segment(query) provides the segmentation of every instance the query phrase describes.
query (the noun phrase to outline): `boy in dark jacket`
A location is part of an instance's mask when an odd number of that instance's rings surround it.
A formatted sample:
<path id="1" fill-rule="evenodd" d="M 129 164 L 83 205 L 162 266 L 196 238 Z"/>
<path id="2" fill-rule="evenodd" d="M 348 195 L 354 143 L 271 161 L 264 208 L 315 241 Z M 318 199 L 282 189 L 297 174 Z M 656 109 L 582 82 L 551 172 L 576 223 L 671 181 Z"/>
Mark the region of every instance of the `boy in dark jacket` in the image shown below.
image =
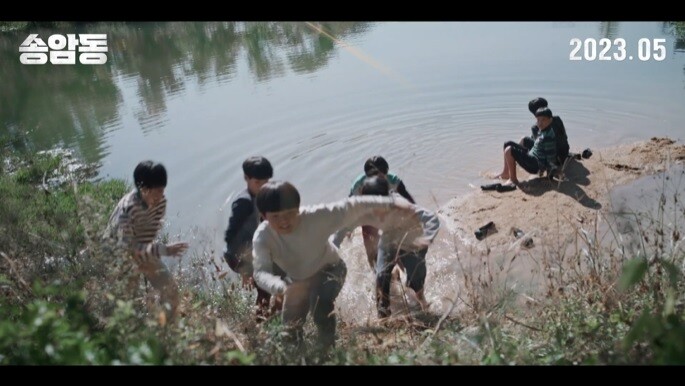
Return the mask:
<path id="1" fill-rule="evenodd" d="M 257 315 L 260 319 L 268 316 L 271 297 L 269 293 L 258 286 L 254 285 L 252 259 L 252 238 L 261 220 L 255 205 L 255 198 L 259 190 L 273 175 L 273 168 L 271 164 L 266 158 L 259 156 L 253 156 L 245 160 L 242 165 L 244 176 L 247 186 L 233 201 L 231 207 L 231 213 L 225 235 L 226 248 L 224 252 L 224 258 L 232 270 L 241 275 L 243 285 L 249 288 L 255 286 L 257 291 Z M 280 302 L 277 298 L 274 309 L 280 308 Z"/>

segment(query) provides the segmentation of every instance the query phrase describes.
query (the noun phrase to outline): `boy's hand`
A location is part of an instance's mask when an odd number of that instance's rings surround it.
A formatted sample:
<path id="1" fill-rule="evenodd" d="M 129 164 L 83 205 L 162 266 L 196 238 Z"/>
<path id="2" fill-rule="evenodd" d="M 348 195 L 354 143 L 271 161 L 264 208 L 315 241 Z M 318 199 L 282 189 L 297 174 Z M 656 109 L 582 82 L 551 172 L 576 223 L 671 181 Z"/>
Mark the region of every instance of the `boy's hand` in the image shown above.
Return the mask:
<path id="1" fill-rule="evenodd" d="M 184 242 L 178 242 L 176 243 L 169 244 L 165 247 L 167 247 L 167 252 L 169 256 L 178 256 L 184 253 L 188 248 L 188 243 Z"/>
<path id="2" fill-rule="evenodd" d="M 244 288 L 248 290 L 251 290 L 255 288 L 254 278 L 250 275 L 241 275 L 243 289 Z"/>
<path id="3" fill-rule="evenodd" d="M 412 205 L 409 201 L 402 197 L 395 197 L 393 205 L 393 207 L 399 209 L 404 210 L 408 212 L 412 212 L 413 213 Z"/>
<path id="4" fill-rule="evenodd" d="M 418 236 L 413 242 L 414 245 L 420 248 L 427 248 L 431 243 L 432 242 L 428 237 L 424 236 Z"/>

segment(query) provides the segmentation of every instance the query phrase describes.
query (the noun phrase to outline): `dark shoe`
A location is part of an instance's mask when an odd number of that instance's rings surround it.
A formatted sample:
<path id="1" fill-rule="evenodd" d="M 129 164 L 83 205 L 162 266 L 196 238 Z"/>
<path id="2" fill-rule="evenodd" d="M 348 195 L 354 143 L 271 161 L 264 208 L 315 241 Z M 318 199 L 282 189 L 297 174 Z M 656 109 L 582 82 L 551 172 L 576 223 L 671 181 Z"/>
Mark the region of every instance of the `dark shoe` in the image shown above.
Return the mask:
<path id="1" fill-rule="evenodd" d="M 481 189 L 484 191 L 495 190 L 497 190 L 502 187 L 502 184 L 500 183 L 491 183 L 493 184 L 481 185 Z"/>
<path id="2" fill-rule="evenodd" d="M 494 222 L 490 222 L 484 226 L 480 227 L 477 231 L 474 232 L 477 239 L 479 240 L 483 240 L 490 233 L 494 230 L 495 226 Z"/>
<path id="3" fill-rule="evenodd" d="M 516 190 L 516 185 L 504 185 L 498 184 L 500 185 L 496 188 L 497 192 L 507 192 L 511 191 Z"/>
<path id="4" fill-rule="evenodd" d="M 582 153 L 582 158 L 587 159 L 589 159 L 592 155 L 593 154 L 591 150 L 588 148 L 586 148 Z"/>

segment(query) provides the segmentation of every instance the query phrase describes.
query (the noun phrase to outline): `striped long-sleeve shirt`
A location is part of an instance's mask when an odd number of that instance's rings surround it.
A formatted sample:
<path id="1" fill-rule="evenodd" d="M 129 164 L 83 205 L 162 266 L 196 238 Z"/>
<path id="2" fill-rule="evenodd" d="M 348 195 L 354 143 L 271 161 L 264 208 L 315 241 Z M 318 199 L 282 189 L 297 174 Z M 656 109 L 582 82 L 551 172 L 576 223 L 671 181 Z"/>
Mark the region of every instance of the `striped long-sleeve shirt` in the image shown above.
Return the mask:
<path id="1" fill-rule="evenodd" d="M 133 190 L 124 196 L 119 202 L 110 217 L 105 233 L 105 237 L 134 255 L 139 260 L 143 262 L 151 258 L 159 258 L 167 253 L 166 245 L 154 241 L 162 227 L 162 220 L 166 211 L 167 199 L 163 198 L 155 207 L 149 208 L 144 201 L 137 190 Z"/>
<path id="2" fill-rule="evenodd" d="M 555 133 L 550 124 L 547 129 L 541 131 L 540 134 L 535 141 L 533 148 L 529 152 L 530 155 L 537 159 L 540 169 L 545 170 L 549 170 L 552 165 L 556 164 L 557 152 Z"/>

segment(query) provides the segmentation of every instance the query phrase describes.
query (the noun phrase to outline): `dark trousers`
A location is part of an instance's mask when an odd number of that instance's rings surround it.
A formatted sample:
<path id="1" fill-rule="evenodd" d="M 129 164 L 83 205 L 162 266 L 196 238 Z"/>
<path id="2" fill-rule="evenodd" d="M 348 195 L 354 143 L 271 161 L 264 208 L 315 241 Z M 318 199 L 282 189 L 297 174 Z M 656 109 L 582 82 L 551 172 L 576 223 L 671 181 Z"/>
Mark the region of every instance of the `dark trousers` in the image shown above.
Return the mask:
<path id="1" fill-rule="evenodd" d="M 377 254 L 379 237 L 379 230 L 375 227 L 364 225 L 362 228 L 362 232 L 363 240 L 367 256 L 367 258 L 372 270 L 375 270 L 377 258 Z"/>
<path id="2" fill-rule="evenodd" d="M 427 272 L 425 260 L 427 252 L 427 247 L 417 251 L 393 250 L 386 251 L 380 247 L 378 249 L 378 260 L 376 266 L 376 302 L 379 317 L 386 317 L 390 315 L 389 304 L 390 306 L 390 288 L 392 271 L 396 264 L 400 263 L 405 270 L 407 278 L 405 284 L 416 292 L 423 289 Z"/>
<path id="3" fill-rule="evenodd" d="M 512 141 L 509 141 L 504 144 L 504 148 L 510 147 L 512 156 L 518 165 L 531 174 L 535 174 L 539 172 L 540 168 L 538 162 L 536 158 L 528 154 L 529 149 L 526 148 L 526 147 Z"/>
<path id="4" fill-rule="evenodd" d="M 344 283 L 347 271 L 345 263 L 341 260 L 339 262 L 326 266 L 310 278 L 294 281 L 288 285 L 285 295 L 282 314 L 283 322 L 296 336 L 301 336 L 302 330 L 307 314 L 311 311 L 313 315 L 313 319 L 318 329 L 319 341 L 325 348 L 333 345 L 335 340 L 336 320 L 334 309 L 334 303 Z"/>

